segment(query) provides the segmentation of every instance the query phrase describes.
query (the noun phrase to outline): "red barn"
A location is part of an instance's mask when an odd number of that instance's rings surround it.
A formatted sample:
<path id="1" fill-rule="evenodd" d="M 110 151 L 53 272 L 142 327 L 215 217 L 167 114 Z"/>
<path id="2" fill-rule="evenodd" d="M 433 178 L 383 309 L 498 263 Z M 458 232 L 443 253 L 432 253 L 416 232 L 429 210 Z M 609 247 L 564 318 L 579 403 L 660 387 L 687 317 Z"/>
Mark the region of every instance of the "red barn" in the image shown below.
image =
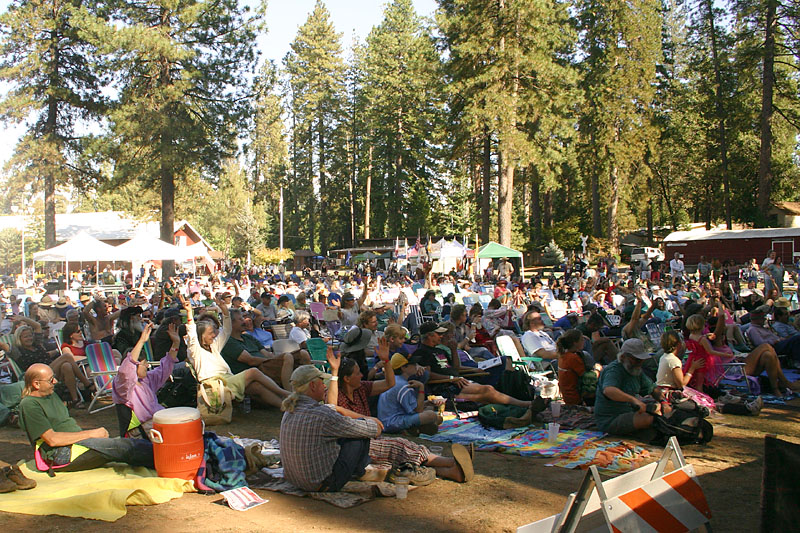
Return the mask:
<path id="1" fill-rule="evenodd" d="M 784 264 L 791 264 L 800 253 L 800 228 L 767 228 L 761 229 L 727 230 L 713 230 L 707 231 L 703 229 L 670 233 L 663 241 L 666 260 L 670 260 L 675 252 L 682 254 L 682 258 L 687 265 L 697 264 L 702 254 L 710 261 L 716 258 L 722 261 L 733 259 L 738 264 L 744 264 L 754 257 L 760 265 L 770 250 L 775 250 L 782 259 Z"/>

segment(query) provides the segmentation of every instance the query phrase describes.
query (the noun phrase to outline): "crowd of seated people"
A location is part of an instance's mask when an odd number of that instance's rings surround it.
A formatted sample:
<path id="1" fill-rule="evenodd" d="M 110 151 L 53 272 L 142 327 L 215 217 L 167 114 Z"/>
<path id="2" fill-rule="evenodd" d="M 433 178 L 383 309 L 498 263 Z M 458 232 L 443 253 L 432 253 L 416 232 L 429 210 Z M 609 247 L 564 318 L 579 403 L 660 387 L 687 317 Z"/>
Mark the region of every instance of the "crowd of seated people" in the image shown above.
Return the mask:
<path id="1" fill-rule="evenodd" d="M 800 336 L 796 316 L 773 275 L 766 295 L 748 273 L 736 273 L 729 263 L 717 269 L 698 266 L 696 280 L 686 274 L 685 264 L 669 262 L 659 276 L 623 275 L 611 260 L 594 267 L 579 261 L 562 275 L 523 280 L 509 263 L 490 272 L 491 278 L 470 277 L 455 271 L 437 277 L 427 264 L 413 276 L 395 271 L 387 275 L 329 272 L 325 274 L 239 271 L 235 278 L 222 273 L 203 279 L 185 277 L 133 288 L 112 299 L 98 291 L 82 293 L 75 302 L 64 296 L 47 295 L 22 307 L 7 320 L 14 339 L 6 349 L 31 384 L 25 397 L 49 398 L 46 414 L 26 417 L 37 422 L 25 428 L 33 445 L 68 446 L 84 439 L 107 438 L 98 430 L 86 435 L 53 406 L 63 399 L 68 409 L 80 409 L 97 390 L 85 363 L 89 344 L 107 343 L 118 367 L 112 391 L 113 403 L 127 406 L 145 428 L 161 406 L 156 395 L 172 373 L 189 370 L 198 381 L 221 380 L 237 402 L 249 396 L 257 406 L 285 410 L 281 433 L 287 479 L 306 490 L 337 490 L 346 479 L 366 475 L 367 464 L 382 465 L 426 485 L 435 476 L 466 482 L 473 475 L 469 452 L 458 448 L 450 459 L 399 437 L 385 437 L 384 433 L 432 433 L 442 421 L 441 403 L 504 404 L 526 409 L 522 423 L 533 423 L 540 408 L 499 388 L 506 372 L 514 372 L 520 361 L 538 360 L 530 370 L 550 371 L 566 404 L 593 406 L 597 427 L 612 434 L 629 435 L 649 427 L 666 408 L 663 399 L 676 391 L 707 397 L 725 414 L 758 415 L 762 402 L 734 395 L 722 382 L 725 366 L 740 361 L 746 376 L 766 375 L 762 382 L 776 397 L 800 388 L 785 376 L 782 366 L 800 360 Z M 311 338 L 327 342 L 329 375 L 316 369 L 310 356 Z M 500 337 L 510 337 L 513 352 L 499 346 Z M 48 420 L 58 438 L 51 440 L 42 420 Z M 482 371 L 478 365 L 498 357 L 499 362 Z M 77 435 L 62 438 L 60 426 Z M 151 367 L 145 353 L 162 363 Z M 89 466 L 102 459 L 87 456 Z"/>

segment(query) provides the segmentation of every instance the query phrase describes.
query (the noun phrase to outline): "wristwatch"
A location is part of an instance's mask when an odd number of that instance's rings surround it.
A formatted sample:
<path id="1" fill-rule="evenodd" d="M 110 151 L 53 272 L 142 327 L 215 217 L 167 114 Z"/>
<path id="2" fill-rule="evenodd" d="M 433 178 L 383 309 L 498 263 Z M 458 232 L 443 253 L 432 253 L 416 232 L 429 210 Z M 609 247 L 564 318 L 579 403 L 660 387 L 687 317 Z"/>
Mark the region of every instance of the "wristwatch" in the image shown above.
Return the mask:
<path id="1" fill-rule="evenodd" d="M 449 379 L 450 381 L 454 380 L 454 376 L 451 375 L 450 377 L 449 375 Z"/>

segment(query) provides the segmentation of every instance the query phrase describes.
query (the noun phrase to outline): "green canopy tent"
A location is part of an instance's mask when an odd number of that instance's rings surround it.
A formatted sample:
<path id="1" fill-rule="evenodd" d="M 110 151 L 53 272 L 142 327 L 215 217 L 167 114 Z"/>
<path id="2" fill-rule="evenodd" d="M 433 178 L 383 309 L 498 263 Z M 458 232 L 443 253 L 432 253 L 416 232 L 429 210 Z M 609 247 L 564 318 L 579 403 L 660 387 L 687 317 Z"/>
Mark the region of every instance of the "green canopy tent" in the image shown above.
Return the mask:
<path id="1" fill-rule="evenodd" d="M 379 258 L 379 255 L 372 252 L 366 252 L 352 257 L 350 261 L 357 262 L 366 261 Z"/>
<path id="2" fill-rule="evenodd" d="M 495 242 L 490 241 L 479 248 L 476 257 L 477 260 L 486 259 L 497 259 L 505 257 L 510 260 L 514 259 L 518 260 L 518 271 L 523 283 L 524 281 L 524 272 L 523 253 Z"/>

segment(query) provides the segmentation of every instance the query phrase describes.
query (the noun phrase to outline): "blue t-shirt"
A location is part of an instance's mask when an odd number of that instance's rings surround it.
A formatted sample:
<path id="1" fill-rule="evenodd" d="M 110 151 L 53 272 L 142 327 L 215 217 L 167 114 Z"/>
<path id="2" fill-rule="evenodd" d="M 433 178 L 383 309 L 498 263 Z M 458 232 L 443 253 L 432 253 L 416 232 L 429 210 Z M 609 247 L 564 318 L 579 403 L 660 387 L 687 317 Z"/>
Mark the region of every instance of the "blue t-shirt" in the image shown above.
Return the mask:
<path id="1" fill-rule="evenodd" d="M 413 414 L 416 410 L 417 406 L 417 390 L 409 386 L 405 378 L 399 375 L 395 377 L 396 383 L 394 387 L 384 392 L 379 396 L 377 413 L 379 418 L 384 425 L 387 432 L 396 432 L 399 428 L 404 428 L 403 419 L 405 415 Z"/>
<path id="2" fill-rule="evenodd" d="M 244 334 L 250 335 L 267 348 L 271 348 L 273 342 L 273 338 L 270 332 L 260 328 L 254 328 L 253 332 L 244 332 Z"/>
<path id="3" fill-rule="evenodd" d="M 645 396 L 652 393 L 654 386 L 653 382 L 643 373 L 638 376 L 634 376 L 627 372 L 620 361 L 614 361 L 605 367 L 599 376 L 596 390 L 595 413 L 595 420 L 600 430 L 607 431 L 609 425 L 617 416 L 634 411 L 635 406 L 630 403 L 614 401 L 606 397 L 603 393 L 603 389 L 610 386 L 615 387 L 632 396 Z"/>

